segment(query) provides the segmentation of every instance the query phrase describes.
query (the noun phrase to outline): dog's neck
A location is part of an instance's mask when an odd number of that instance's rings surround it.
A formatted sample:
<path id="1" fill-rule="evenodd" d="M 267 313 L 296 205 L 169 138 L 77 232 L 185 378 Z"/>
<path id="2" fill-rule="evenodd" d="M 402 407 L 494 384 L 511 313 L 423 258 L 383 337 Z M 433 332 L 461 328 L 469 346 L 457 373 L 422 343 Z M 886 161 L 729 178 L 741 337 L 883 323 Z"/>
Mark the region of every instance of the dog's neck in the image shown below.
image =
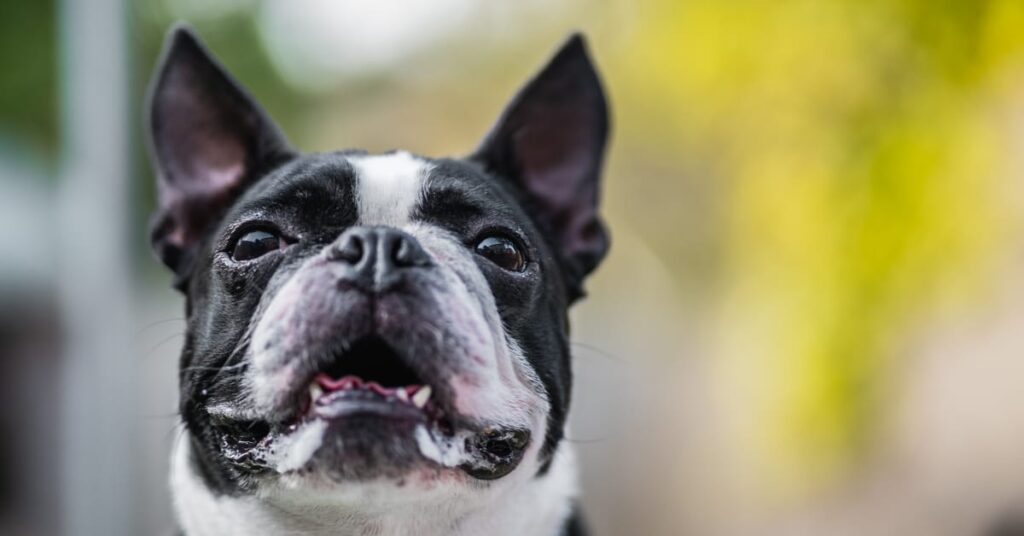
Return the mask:
<path id="1" fill-rule="evenodd" d="M 253 496 L 240 497 L 218 496 L 207 487 L 196 472 L 186 432 L 175 445 L 171 463 L 171 484 L 179 524 L 185 536 L 216 536 L 289 534 L 328 535 L 365 535 L 382 536 L 415 534 L 424 536 L 519 535 L 558 536 L 571 513 L 576 490 L 576 473 L 574 457 L 570 447 L 562 444 L 546 474 L 517 481 L 487 502 L 453 501 L 443 507 L 408 505 L 373 512 L 340 504 L 336 507 L 319 504 L 314 506 Z"/>

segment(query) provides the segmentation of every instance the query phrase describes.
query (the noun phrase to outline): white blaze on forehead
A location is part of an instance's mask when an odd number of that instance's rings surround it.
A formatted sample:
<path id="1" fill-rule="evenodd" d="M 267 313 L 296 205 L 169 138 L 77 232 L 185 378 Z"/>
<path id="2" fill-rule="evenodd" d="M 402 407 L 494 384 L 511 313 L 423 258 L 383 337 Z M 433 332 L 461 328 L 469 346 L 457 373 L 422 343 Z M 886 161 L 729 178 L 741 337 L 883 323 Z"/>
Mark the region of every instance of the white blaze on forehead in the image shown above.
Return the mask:
<path id="1" fill-rule="evenodd" d="M 426 177 L 432 167 L 429 163 L 406 152 L 396 152 L 391 154 L 377 155 L 351 156 L 347 158 L 355 169 L 356 181 L 356 196 L 360 225 L 384 225 L 399 227 L 408 222 L 413 210 L 420 199 Z"/>

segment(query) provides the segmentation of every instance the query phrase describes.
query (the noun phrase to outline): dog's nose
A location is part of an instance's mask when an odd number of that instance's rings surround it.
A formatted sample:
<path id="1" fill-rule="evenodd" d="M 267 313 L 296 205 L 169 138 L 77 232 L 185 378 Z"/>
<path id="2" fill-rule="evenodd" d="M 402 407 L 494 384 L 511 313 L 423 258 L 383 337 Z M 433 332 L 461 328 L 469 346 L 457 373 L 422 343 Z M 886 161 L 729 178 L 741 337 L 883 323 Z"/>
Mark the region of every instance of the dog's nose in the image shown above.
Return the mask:
<path id="1" fill-rule="evenodd" d="M 343 274 L 343 279 L 369 290 L 380 291 L 385 290 L 397 282 L 408 269 L 431 265 L 431 258 L 414 237 L 396 228 L 379 226 L 368 227 L 360 226 L 347 229 L 330 248 L 327 254 L 330 259 L 343 264 L 350 268 Z"/>

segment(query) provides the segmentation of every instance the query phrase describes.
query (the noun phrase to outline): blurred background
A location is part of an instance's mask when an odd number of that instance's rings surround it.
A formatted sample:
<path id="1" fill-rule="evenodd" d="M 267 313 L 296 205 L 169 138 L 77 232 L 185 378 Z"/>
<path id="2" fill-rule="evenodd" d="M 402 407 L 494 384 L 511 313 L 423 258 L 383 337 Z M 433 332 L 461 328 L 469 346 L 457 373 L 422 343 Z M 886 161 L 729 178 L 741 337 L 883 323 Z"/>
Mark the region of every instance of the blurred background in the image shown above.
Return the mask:
<path id="1" fill-rule="evenodd" d="M 173 526 L 166 480 L 168 448 L 176 430 L 176 364 L 184 324 L 183 301 L 149 251 L 145 232 L 154 189 L 142 129 L 142 97 L 164 34 L 173 21 L 187 20 L 303 150 L 403 148 L 433 156 L 466 154 L 488 128 L 507 99 L 573 29 L 585 30 L 613 103 L 614 133 L 605 176 L 604 207 L 614 235 L 612 254 L 589 284 L 590 298 L 574 310 L 577 384 L 570 438 L 582 461 L 582 502 L 597 535 L 1024 535 L 1024 209 L 1024 3 L 1013 0 L 938 2 L 926 0 L 658 0 L 477 2 L 470 0 L 0 0 L 0 334 L 0 533 L 7 535 L 93 535 L 168 534 Z"/>

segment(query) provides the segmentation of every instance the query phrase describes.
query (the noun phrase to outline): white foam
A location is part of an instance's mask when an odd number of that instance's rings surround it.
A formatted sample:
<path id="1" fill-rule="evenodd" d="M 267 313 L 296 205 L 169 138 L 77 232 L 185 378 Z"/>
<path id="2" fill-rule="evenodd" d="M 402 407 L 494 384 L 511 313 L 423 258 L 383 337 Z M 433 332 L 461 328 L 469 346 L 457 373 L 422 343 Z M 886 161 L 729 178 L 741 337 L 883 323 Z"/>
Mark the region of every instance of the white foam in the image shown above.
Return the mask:
<path id="1" fill-rule="evenodd" d="M 292 434 L 280 437 L 280 442 L 272 448 L 268 456 L 268 460 L 280 474 L 300 469 L 306 465 L 321 446 L 327 423 L 322 420 L 316 420 L 304 425 Z"/>
<path id="2" fill-rule="evenodd" d="M 414 434 L 420 453 L 428 459 L 445 467 L 456 467 L 469 461 L 470 457 L 465 448 L 465 434 L 458 434 L 454 437 L 439 439 L 432 435 L 425 426 L 421 425 L 416 427 Z"/>

